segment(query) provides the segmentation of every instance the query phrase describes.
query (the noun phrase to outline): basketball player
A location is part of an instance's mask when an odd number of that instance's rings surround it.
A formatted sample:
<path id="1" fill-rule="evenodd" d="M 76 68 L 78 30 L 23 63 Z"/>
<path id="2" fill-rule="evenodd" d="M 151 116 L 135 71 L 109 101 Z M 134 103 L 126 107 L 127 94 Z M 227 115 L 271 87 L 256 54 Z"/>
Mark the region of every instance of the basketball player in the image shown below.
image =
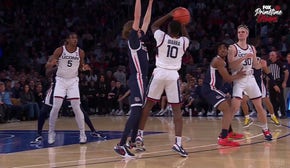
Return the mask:
<path id="1" fill-rule="evenodd" d="M 189 45 L 189 37 L 185 26 L 176 21 L 171 21 L 168 25 L 168 35 L 159 28 L 166 22 L 174 17 L 172 15 L 176 8 L 170 12 L 157 20 L 152 24 L 151 29 L 154 34 L 158 49 L 158 53 L 156 56 L 156 67 L 153 72 L 151 81 L 149 85 L 148 96 L 147 94 L 146 102 L 143 108 L 142 115 L 139 126 L 138 135 L 136 139 L 136 147 L 143 147 L 143 131 L 148 117 L 151 110 L 155 103 L 155 102 L 159 101 L 164 89 L 167 96 L 168 103 L 171 104 L 174 115 L 175 135 L 175 142 L 172 149 L 177 152 L 184 157 L 188 156 L 188 153 L 183 149 L 182 144 L 182 127 L 183 125 L 181 107 L 181 98 L 179 84 L 179 76 L 178 71 L 181 67 L 182 57 Z"/>
<path id="2" fill-rule="evenodd" d="M 263 75 L 262 73 L 264 72 L 270 80 L 269 82 L 274 86 L 273 89 L 278 93 L 280 93 L 280 89 L 278 85 L 276 83 L 275 85 L 275 80 L 274 80 L 272 75 L 268 67 L 267 66 L 267 62 L 259 57 L 257 57 L 258 63 L 258 64 L 254 69 L 254 75 L 257 83 L 261 91 L 262 95 L 262 100 L 269 112 L 271 116 L 270 117 L 276 126 L 280 126 L 280 123 L 276 116 L 275 117 L 274 109 L 269 97 L 269 94 L 263 80 Z M 242 109 L 245 117 L 244 122 L 244 127 L 249 127 L 253 122 L 249 115 L 249 111 L 247 103 L 247 97 L 249 97 L 245 95 L 242 102 Z"/>
<path id="3" fill-rule="evenodd" d="M 232 96 L 233 96 L 231 104 L 234 112 L 238 111 L 240 107 L 243 95 L 243 92 L 246 92 L 254 105 L 256 110 L 258 114 L 259 119 L 262 124 L 262 131 L 265 137 L 265 139 L 269 141 L 272 140 L 272 136 L 268 127 L 267 122 L 266 113 L 262 106 L 261 92 L 257 83 L 253 75 L 253 67 L 256 67 L 258 65 L 256 55 L 256 51 L 254 46 L 247 44 L 247 38 L 249 34 L 249 28 L 245 25 L 240 25 L 237 29 L 238 38 L 238 42 L 234 44 L 229 46 L 228 60 L 232 73 L 235 74 L 242 69 L 247 74 L 244 78 L 234 80 L 233 85 L 233 92 Z M 232 117 L 235 116 L 233 112 Z"/>
<path id="4" fill-rule="evenodd" d="M 42 105 L 38 119 L 38 124 L 37 131 L 38 135 L 34 140 L 29 143 L 33 144 L 37 144 L 41 143 L 43 139 L 42 134 L 43 127 L 46 119 L 49 115 L 50 110 L 51 112 L 52 107 L 53 93 L 55 85 L 55 74 L 57 70 L 57 63 L 55 59 L 49 59 L 45 67 L 46 69 L 46 77 L 53 79 L 51 85 L 46 94 L 46 96 Z M 90 119 L 89 118 L 88 113 L 84 111 L 82 107 L 81 106 L 82 111 L 83 111 L 86 124 L 87 124 L 91 131 L 91 136 L 105 139 L 107 137 L 101 134 L 103 133 L 101 133 L 96 131 Z"/>
<path id="5" fill-rule="evenodd" d="M 150 24 L 152 7 L 153 0 L 149 0 L 149 3 L 147 9 L 141 29 L 139 28 L 141 13 L 141 0 L 136 0 L 135 6 L 134 19 L 133 21 L 129 21 L 124 25 L 122 34 L 124 38 L 128 40 L 128 46 L 130 50 L 129 64 L 130 68 L 129 86 L 130 92 L 130 98 L 129 96 L 130 104 L 130 108 L 131 112 L 124 129 L 123 134 L 120 141 L 118 145 L 114 147 L 115 152 L 124 157 L 129 156 L 134 156 L 134 154 L 130 151 L 126 145 L 127 138 L 132 130 L 130 143 L 129 141 L 129 146 L 134 146 L 135 140 L 137 135 L 139 120 L 140 120 L 142 107 L 144 100 L 145 89 L 147 84 L 148 68 L 148 64 L 149 58 L 146 46 L 144 45 L 143 38 L 147 31 L 149 24 Z"/>
<path id="6" fill-rule="evenodd" d="M 211 61 L 210 66 L 205 76 L 205 79 L 203 83 L 202 90 L 202 94 L 206 97 L 208 102 L 214 107 L 223 112 L 222 123 L 222 129 L 218 139 L 218 144 L 224 146 L 237 146 L 241 145 L 237 142 L 232 141 L 230 137 L 228 136 L 230 124 L 232 119 L 232 115 L 233 113 L 230 102 L 230 98 L 226 96 L 226 94 L 221 91 L 225 81 L 226 82 L 231 82 L 234 80 L 240 79 L 246 75 L 243 71 L 240 71 L 236 74 L 232 76 L 229 73 L 226 67 L 226 62 L 225 62 L 228 52 L 227 46 L 224 42 L 217 45 L 217 56 Z"/>
<path id="7" fill-rule="evenodd" d="M 64 97 L 67 96 L 67 100 L 69 100 L 71 104 L 75 117 L 78 126 L 80 131 L 80 144 L 86 143 L 87 139 L 85 134 L 84 117 L 82 110 L 81 112 L 80 103 L 79 83 L 78 72 L 79 70 L 84 71 L 89 70 L 89 66 L 84 64 L 84 59 L 85 55 L 84 51 L 77 46 L 78 38 L 76 33 L 70 33 L 66 39 L 66 43 L 62 46 L 57 48 L 52 55 L 52 59 L 57 60 L 58 64 L 56 75 L 56 80 L 53 98 L 53 104 L 52 109 L 50 113 L 49 123 L 48 142 L 49 144 L 53 144 L 55 141 L 55 125 L 58 114 L 59 111 L 63 102 Z"/>

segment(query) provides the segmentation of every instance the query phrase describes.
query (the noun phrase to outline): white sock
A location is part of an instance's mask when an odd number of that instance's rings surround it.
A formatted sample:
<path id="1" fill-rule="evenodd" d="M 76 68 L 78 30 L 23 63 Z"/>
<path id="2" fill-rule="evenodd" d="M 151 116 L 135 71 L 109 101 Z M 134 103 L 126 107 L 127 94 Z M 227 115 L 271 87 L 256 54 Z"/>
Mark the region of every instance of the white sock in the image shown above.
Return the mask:
<path id="1" fill-rule="evenodd" d="M 275 114 L 271 114 L 271 118 L 276 116 L 275 115 Z"/>
<path id="2" fill-rule="evenodd" d="M 138 129 L 138 134 L 137 135 L 143 138 L 143 132 L 145 131 Z"/>
<path id="3" fill-rule="evenodd" d="M 182 138 L 183 137 L 177 136 L 176 137 L 176 144 L 180 146 L 181 146 Z"/>
<path id="4" fill-rule="evenodd" d="M 263 130 L 265 131 L 268 130 L 268 126 L 266 122 L 265 124 L 261 125 Z"/>
<path id="5" fill-rule="evenodd" d="M 249 119 L 250 118 L 249 114 L 244 116 L 246 117 L 245 118 Z"/>

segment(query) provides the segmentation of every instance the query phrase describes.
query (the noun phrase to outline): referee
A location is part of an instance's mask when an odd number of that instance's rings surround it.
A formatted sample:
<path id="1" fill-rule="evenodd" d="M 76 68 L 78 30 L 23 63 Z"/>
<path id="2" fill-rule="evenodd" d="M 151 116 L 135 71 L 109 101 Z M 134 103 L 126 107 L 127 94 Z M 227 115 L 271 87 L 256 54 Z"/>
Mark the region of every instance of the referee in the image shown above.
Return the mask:
<path id="1" fill-rule="evenodd" d="M 277 52 L 276 51 L 272 51 L 269 53 L 269 57 L 268 66 L 270 70 L 274 80 L 275 80 L 275 85 L 276 83 L 279 87 L 281 92 L 276 92 L 273 87 L 274 84 L 270 82 L 269 83 L 269 89 L 270 99 L 273 105 L 275 114 L 276 116 L 280 116 L 278 114 L 279 107 L 280 109 L 281 114 L 280 118 L 283 119 L 287 118 L 286 112 L 285 103 L 283 92 L 284 88 L 286 87 L 286 83 L 288 79 L 289 73 L 286 64 L 285 64 L 279 60 L 279 57 Z"/>

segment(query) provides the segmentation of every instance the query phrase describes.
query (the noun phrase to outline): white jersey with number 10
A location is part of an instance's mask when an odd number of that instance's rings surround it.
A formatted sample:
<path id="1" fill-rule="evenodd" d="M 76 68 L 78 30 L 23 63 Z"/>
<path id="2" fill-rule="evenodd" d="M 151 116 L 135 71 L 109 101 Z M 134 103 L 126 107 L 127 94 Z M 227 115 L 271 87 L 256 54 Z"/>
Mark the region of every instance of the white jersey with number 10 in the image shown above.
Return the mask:
<path id="1" fill-rule="evenodd" d="M 188 38 L 183 36 L 178 38 L 173 38 L 164 32 L 160 30 L 156 30 L 154 34 L 154 38 L 155 38 L 157 43 L 157 47 L 159 47 L 158 52 L 156 58 L 156 66 L 161 68 L 174 70 L 178 70 L 181 68 L 182 58 L 186 50 L 189 45 L 189 40 Z"/>

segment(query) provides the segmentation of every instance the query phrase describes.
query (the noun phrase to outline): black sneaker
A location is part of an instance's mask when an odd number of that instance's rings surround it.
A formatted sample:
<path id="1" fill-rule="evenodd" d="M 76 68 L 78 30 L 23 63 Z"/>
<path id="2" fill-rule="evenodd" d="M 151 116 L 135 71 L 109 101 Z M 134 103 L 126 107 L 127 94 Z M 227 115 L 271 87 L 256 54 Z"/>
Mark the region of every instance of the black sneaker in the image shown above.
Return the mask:
<path id="1" fill-rule="evenodd" d="M 118 145 L 114 147 L 114 151 L 118 154 L 123 157 L 134 157 L 135 155 L 130 151 L 126 145 L 120 146 L 118 143 Z"/>
<path id="2" fill-rule="evenodd" d="M 172 150 L 177 152 L 183 157 L 187 157 L 188 155 L 188 154 L 183 148 L 183 147 L 176 144 L 174 144 L 172 148 Z"/>
<path id="3" fill-rule="evenodd" d="M 105 139 L 108 137 L 106 136 L 102 133 L 97 131 L 93 131 L 95 132 L 91 132 L 90 134 L 93 138 L 94 137 Z"/>
<path id="4" fill-rule="evenodd" d="M 38 144 L 42 142 L 43 138 L 42 136 L 40 136 L 36 137 L 33 141 L 30 141 L 30 144 Z"/>

